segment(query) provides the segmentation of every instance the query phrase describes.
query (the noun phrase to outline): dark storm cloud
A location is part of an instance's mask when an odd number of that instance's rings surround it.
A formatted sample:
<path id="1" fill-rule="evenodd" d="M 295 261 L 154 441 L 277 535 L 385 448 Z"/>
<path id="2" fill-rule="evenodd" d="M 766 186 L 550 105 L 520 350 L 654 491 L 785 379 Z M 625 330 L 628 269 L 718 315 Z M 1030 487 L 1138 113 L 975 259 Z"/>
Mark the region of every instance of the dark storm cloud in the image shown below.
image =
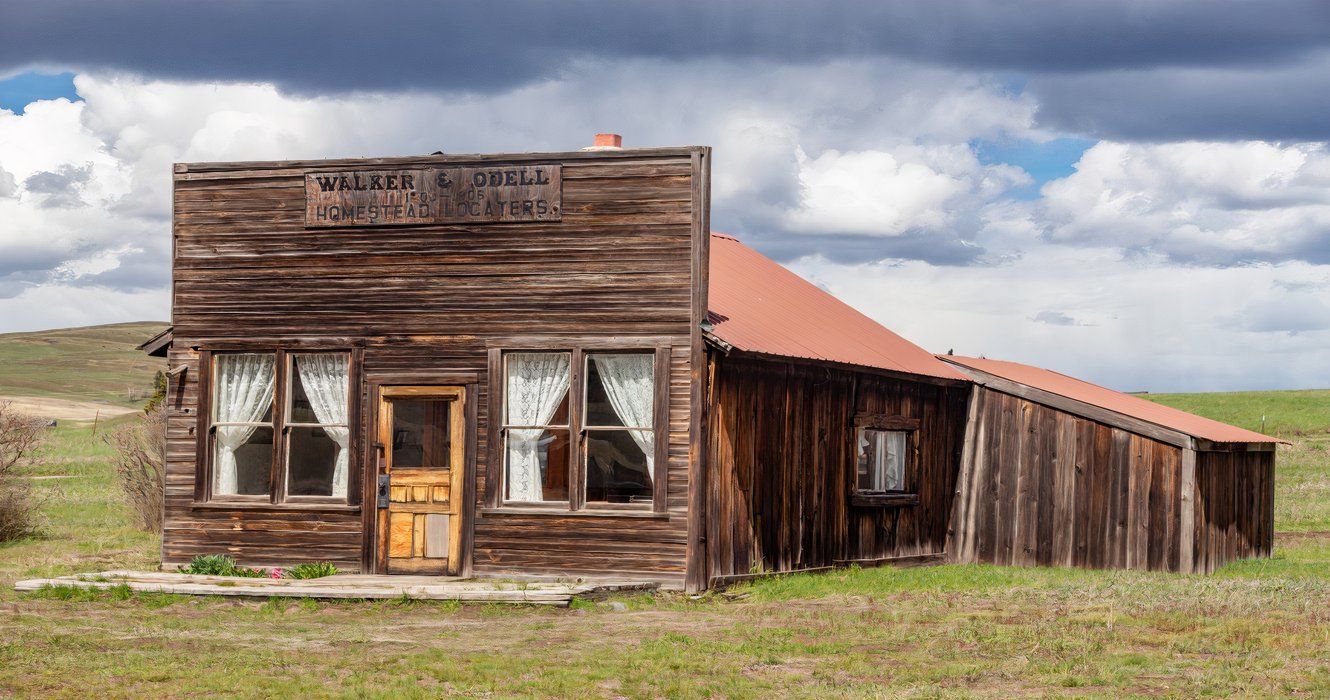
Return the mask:
<path id="1" fill-rule="evenodd" d="M 27 192 L 44 196 L 41 206 L 45 208 L 71 208 L 87 206 L 79 194 L 90 179 L 92 174 L 91 164 L 76 166 L 66 164 L 53 171 L 42 171 L 32 174 L 24 180 L 24 187 Z"/>
<path id="2" fill-rule="evenodd" d="M 1121 3 L 1059 1 L 863 2 L 658 2 L 517 0 L 499 5 L 398 0 L 370 3 L 332 0 L 324 2 L 256 1 L 201 3 L 160 0 L 46 2 L 7 0 L 0 7 L 0 73 L 35 66 L 82 69 L 118 68 L 147 75 L 186 79 L 271 81 L 296 92 L 427 89 L 492 92 L 557 74 L 577 58 L 767 58 L 782 62 L 817 61 L 843 57 L 892 56 L 952 66 L 1036 74 L 1185 65 L 1268 65 L 1291 61 L 1330 42 L 1330 4 L 1317 0 L 1138 1 Z"/>
<path id="3" fill-rule="evenodd" d="M 1069 76 L 1050 75 L 1033 78 L 1027 87 L 1039 100 L 1038 120 L 1051 128 L 1121 140 L 1252 139 L 1285 140 L 1330 140 L 1330 52 L 1322 52 L 1294 65 L 1253 68 L 1163 68 L 1146 72 L 1112 71 Z"/>

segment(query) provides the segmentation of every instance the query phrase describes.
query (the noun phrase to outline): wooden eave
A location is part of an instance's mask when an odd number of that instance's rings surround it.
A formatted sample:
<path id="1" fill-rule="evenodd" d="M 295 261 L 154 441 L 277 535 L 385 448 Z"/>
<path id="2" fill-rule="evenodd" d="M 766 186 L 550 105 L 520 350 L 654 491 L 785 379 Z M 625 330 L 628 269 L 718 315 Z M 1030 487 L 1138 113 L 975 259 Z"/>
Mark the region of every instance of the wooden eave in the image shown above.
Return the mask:
<path id="1" fill-rule="evenodd" d="M 138 346 L 136 348 L 153 357 L 167 357 L 168 351 L 173 341 L 173 327 L 169 326 L 162 331 Z"/>

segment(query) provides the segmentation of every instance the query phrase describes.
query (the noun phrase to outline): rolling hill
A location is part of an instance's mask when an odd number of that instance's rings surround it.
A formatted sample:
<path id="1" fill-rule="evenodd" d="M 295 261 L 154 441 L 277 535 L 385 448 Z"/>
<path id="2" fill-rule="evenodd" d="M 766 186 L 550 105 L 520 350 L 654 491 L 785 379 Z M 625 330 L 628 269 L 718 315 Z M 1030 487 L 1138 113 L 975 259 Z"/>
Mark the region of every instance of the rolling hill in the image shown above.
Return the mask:
<path id="1" fill-rule="evenodd" d="M 40 397 L 113 404 L 117 406 L 138 407 L 151 392 L 154 373 L 165 368 L 165 359 L 150 357 L 136 349 L 138 345 L 165 328 L 167 324 L 160 322 L 134 322 L 98 326 L 19 333 L 0 334 L 0 397 Z"/>

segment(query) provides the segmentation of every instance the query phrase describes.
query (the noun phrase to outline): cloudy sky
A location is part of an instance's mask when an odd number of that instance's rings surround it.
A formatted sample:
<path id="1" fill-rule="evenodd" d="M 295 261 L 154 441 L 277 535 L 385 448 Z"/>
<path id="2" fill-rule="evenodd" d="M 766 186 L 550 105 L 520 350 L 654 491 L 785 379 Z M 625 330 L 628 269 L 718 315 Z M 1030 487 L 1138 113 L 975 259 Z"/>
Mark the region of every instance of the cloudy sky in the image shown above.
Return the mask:
<path id="1" fill-rule="evenodd" d="M 628 146 L 713 145 L 713 228 L 736 234 L 927 349 L 1033 362 L 1129 391 L 1330 387 L 1330 2 L 1282 0 L 832 3 L 712 2 L 508 2 L 502 3 L 350 2 L 51 2 L 0 0 L 0 332 L 168 317 L 171 162 L 576 149 L 601 130 L 622 133 Z"/>

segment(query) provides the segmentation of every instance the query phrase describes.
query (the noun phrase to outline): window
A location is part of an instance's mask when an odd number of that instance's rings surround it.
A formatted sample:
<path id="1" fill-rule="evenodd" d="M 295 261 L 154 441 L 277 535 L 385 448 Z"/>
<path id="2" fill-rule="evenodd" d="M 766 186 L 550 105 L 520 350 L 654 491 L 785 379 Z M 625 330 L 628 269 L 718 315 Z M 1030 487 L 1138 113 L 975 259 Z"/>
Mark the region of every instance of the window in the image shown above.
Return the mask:
<path id="1" fill-rule="evenodd" d="M 276 373 L 275 356 L 263 354 L 229 354 L 216 356 L 213 371 L 212 423 L 213 451 L 213 471 L 212 494 L 219 496 L 251 496 L 268 494 L 273 454 L 274 423 L 273 406 Z"/>
<path id="2" fill-rule="evenodd" d="M 343 353 L 303 353 L 287 355 L 290 364 L 288 402 L 285 422 L 286 436 L 286 496 L 319 496 L 345 499 L 347 494 L 350 442 L 348 390 L 349 386 L 349 356 Z"/>
<path id="3" fill-rule="evenodd" d="M 914 462 L 919 425 L 918 419 L 895 415 L 860 413 L 855 416 L 855 437 L 854 490 L 851 497 L 852 505 L 868 507 L 914 506 L 919 502 Z"/>
<path id="4" fill-rule="evenodd" d="M 212 498 L 277 502 L 286 499 L 346 500 L 349 481 L 350 443 L 349 398 L 349 353 L 278 353 L 219 353 L 213 356 L 211 379 L 210 487 Z"/>
<path id="5" fill-rule="evenodd" d="M 657 431 L 656 353 L 650 352 L 573 350 L 568 352 L 511 352 L 503 354 L 503 501 L 511 503 L 559 502 L 574 510 L 586 507 L 652 507 L 656 493 Z"/>
<path id="6" fill-rule="evenodd" d="M 858 430 L 857 451 L 856 487 L 858 491 L 873 493 L 901 492 L 905 491 L 905 458 L 908 433 L 904 431 L 892 431 L 863 427 Z"/>

